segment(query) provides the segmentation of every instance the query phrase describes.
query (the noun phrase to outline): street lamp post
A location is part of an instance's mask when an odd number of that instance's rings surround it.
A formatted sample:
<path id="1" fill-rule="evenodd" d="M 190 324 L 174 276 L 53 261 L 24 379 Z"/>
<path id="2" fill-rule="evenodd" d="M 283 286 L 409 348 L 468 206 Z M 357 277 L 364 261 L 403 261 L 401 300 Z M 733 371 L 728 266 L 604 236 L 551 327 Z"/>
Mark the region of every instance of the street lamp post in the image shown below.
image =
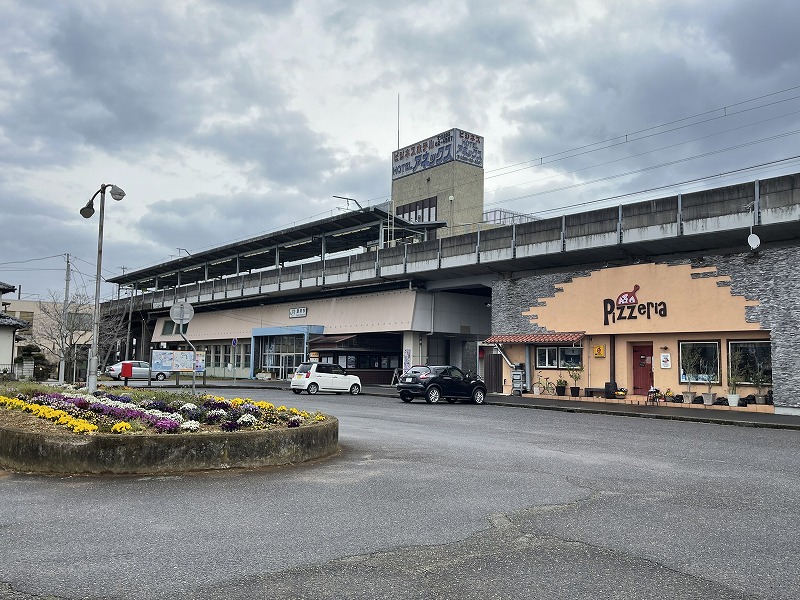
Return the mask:
<path id="1" fill-rule="evenodd" d="M 88 363 L 87 384 L 89 393 L 94 393 L 97 388 L 98 350 L 100 311 L 100 299 L 103 233 L 105 197 L 106 188 L 110 188 L 110 193 L 113 199 L 119 201 L 124 198 L 125 192 L 114 184 L 101 184 L 100 188 L 80 211 L 81 216 L 88 219 L 94 214 L 94 199 L 100 194 L 98 245 L 96 267 L 96 280 L 93 319 L 92 336 Z"/>

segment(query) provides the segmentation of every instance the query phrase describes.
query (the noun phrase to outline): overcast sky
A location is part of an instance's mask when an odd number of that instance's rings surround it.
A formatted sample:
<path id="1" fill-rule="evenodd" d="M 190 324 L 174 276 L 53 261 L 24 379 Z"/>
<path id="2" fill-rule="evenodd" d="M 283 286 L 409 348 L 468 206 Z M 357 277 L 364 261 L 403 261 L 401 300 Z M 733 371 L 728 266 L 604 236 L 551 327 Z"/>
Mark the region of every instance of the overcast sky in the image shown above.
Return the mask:
<path id="1" fill-rule="evenodd" d="M 365 206 L 387 201 L 391 188 L 391 150 L 401 147 L 457 126 L 485 137 L 486 206 L 545 216 L 800 172 L 800 128 L 800 3 L 795 0 L 710 1 L 652 0 L 451 1 L 277 0 L 138 0 L 134 2 L 91 0 L 0 0 L 0 281 L 20 287 L 23 299 L 46 298 L 51 290 L 63 296 L 66 253 L 77 270 L 72 286 L 93 295 L 98 218 L 82 219 L 78 212 L 103 183 L 116 183 L 128 194 L 122 202 L 106 201 L 103 278 L 175 258 L 181 247 L 193 252 L 339 213 L 344 203 L 333 195 L 353 197 Z M 104 299 L 114 293 L 113 285 L 103 286 Z"/>

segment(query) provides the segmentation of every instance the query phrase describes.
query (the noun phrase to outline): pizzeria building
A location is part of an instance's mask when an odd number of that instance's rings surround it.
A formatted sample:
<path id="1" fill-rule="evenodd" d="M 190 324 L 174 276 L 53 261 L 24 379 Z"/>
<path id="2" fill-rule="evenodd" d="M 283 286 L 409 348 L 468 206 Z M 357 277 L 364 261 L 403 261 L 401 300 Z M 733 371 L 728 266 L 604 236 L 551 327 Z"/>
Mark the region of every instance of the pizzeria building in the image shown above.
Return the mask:
<path id="1" fill-rule="evenodd" d="M 503 392 L 514 393 L 513 375 L 524 371 L 523 393 L 544 393 L 547 383 L 565 382 L 569 388 L 580 388 L 579 395 L 606 397 L 610 391 L 634 401 L 681 396 L 688 402 L 693 394 L 708 393 L 726 399 L 728 393 L 766 397 L 773 381 L 773 348 L 783 340 L 774 340 L 772 330 L 790 296 L 790 285 L 781 284 L 779 272 L 798 258 L 796 248 L 784 248 L 765 251 L 676 258 L 657 257 L 634 264 L 606 265 L 581 271 L 541 273 L 494 284 L 493 302 L 501 304 L 493 314 L 493 330 L 516 327 L 515 333 L 493 335 L 487 339 L 505 359 Z"/>

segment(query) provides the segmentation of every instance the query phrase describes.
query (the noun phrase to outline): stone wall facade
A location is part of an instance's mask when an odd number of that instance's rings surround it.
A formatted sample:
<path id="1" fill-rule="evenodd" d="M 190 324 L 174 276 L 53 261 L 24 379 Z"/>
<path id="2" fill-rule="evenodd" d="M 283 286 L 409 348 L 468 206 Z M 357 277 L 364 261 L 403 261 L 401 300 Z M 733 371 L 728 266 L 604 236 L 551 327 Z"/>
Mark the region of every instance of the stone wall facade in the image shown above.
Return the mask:
<path id="1" fill-rule="evenodd" d="M 760 327 L 771 332 L 773 391 L 775 405 L 800 406 L 800 268 L 800 247 L 791 245 L 781 247 L 764 247 L 756 251 L 702 256 L 653 256 L 653 262 L 672 265 L 687 264 L 697 268 L 715 268 L 717 272 L 697 272 L 696 277 L 730 276 L 730 280 L 719 281 L 717 285 L 730 287 L 731 294 L 758 302 L 758 306 L 748 306 L 745 314 L 747 322 L 760 323 Z M 597 266 L 589 269 L 554 271 L 514 276 L 494 282 L 492 292 L 492 334 L 514 334 L 543 333 L 548 331 L 534 324 L 530 315 L 522 315 L 538 305 L 547 303 L 547 298 L 554 298 L 562 285 L 578 277 L 585 277 L 605 266 Z"/>

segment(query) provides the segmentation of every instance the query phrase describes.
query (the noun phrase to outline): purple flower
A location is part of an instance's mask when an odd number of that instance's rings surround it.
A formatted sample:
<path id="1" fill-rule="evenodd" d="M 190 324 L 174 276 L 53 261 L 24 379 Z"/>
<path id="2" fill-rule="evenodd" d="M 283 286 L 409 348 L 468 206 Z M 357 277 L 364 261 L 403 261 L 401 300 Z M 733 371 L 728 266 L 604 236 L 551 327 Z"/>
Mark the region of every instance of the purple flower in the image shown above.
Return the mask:
<path id="1" fill-rule="evenodd" d="M 179 430 L 180 424 L 176 421 L 167 418 L 163 418 L 156 421 L 153 425 L 155 429 L 161 433 L 173 433 Z"/>

